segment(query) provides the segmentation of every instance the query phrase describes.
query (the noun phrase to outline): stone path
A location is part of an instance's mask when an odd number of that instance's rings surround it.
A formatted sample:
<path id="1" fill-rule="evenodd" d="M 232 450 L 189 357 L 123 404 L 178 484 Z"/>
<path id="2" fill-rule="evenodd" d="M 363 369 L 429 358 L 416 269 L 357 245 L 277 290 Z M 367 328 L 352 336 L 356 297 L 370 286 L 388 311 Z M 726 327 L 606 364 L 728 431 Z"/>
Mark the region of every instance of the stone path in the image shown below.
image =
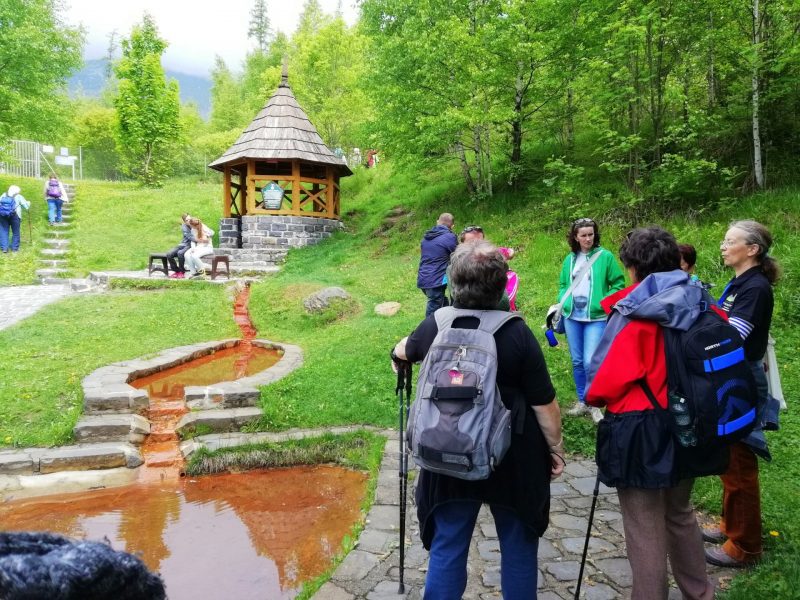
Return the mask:
<path id="1" fill-rule="evenodd" d="M 388 441 L 379 475 L 376 497 L 357 545 L 340 564 L 330 579 L 314 596 L 314 600 L 380 600 L 396 598 L 420 599 L 422 595 L 428 556 L 421 543 L 413 500 L 413 483 L 409 487 L 405 568 L 406 595 L 398 594 L 399 570 L 398 525 L 399 518 L 398 475 L 399 447 L 396 434 Z M 596 473 L 593 460 L 574 459 L 569 461 L 564 474 L 551 484 L 552 501 L 549 528 L 539 544 L 539 600 L 573 599 L 582 554 Z M 622 520 L 615 491 L 601 484 L 581 592 L 581 598 L 600 600 L 630 597 L 631 575 L 625 552 Z M 470 548 L 467 588 L 463 597 L 468 600 L 500 599 L 499 544 L 491 515 L 485 507 L 481 511 Z M 730 571 L 716 570 L 709 573 L 715 581 L 731 575 Z M 669 593 L 670 600 L 682 598 L 674 586 Z"/>
<path id="2" fill-rule="evenodd" d="M 0 331 L 30 316 L 46 305 L 61 299 L 73 293 L 68 281 L 60 285 L 49 285 L 45 286 L 37 285 L 0 287 Z"/>

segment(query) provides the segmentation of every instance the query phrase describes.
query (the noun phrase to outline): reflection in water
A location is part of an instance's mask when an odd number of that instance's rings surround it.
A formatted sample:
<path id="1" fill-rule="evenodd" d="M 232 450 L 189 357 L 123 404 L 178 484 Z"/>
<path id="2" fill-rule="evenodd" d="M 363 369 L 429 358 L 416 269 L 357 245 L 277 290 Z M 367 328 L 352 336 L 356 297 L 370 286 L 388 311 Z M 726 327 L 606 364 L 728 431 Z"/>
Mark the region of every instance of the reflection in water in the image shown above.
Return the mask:
<path id="1" fill-rule="evenodd" d="M 114 548 L 140 554 L 148 567 L 164 576 L 170 600 L 206 598 L 293 598 L 304 583 L 325 571 L 333 554 L 358 517 L 365 492 L 366 475 L 336 467 L 319 466 L 189 478 L 158 485 L 142 485 L 8 502 L 0 507 L 0 530 L 46 530 L 96 540 L 108 537 Z"/>

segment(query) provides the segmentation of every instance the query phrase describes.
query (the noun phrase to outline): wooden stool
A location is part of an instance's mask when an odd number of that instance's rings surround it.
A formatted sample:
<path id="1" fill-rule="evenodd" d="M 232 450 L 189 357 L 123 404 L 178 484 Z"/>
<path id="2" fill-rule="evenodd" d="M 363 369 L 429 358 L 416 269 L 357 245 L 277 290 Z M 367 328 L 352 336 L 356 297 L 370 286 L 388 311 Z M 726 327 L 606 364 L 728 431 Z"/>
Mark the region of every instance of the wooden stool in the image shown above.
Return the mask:
<path id="1" fill-rule="evenodd" d="M 225 274 L 227 279 L 230 279 L 229 255 L 216 254 L 211 257 L 211 279 L 214 280 L 218 275 L 223 273 L 218 271 L 218 264 L 224 264 L 226 268 Z"/>
<path id="2" fill-rule="evenodd" d="M 168 258 L 166 253 L 152 253 L 149 255 L 148 276 L 150 277 L 154 271 L 158 271 L 163 272 L 165 276 L 169 276 Z M 154 260 L 161 260 L 162 266 L 154 265 Z"/>

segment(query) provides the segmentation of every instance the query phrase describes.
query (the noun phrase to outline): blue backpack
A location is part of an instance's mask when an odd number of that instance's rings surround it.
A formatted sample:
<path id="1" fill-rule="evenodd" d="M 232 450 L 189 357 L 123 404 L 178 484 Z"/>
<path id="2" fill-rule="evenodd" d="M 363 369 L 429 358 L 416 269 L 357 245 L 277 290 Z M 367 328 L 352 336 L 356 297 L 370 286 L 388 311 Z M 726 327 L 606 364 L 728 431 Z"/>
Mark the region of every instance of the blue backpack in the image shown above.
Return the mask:
<path id="1" fill-rule="evenodd" d="M 16 209 L 16 202 L 15 198 L 4 194 L 0 198 L 0 216 L 7 217 L 14 213 Z"/>
<path id="2" fill-rule="evenodd" d="M 668 379 L 668 405 L 666 410 L 661 408 L 652 392 L 645 382 L 640 382 L 651 403 L 664 418 L 677 440 L 684 447 L 704 447 L 726 445 L 744 438 L 757 424 L 758 393 L 753 375 L 744 353 L 743 341 L 738 331 L 721 316 L 707 307 L 688 330 L 663 329 Z"/>

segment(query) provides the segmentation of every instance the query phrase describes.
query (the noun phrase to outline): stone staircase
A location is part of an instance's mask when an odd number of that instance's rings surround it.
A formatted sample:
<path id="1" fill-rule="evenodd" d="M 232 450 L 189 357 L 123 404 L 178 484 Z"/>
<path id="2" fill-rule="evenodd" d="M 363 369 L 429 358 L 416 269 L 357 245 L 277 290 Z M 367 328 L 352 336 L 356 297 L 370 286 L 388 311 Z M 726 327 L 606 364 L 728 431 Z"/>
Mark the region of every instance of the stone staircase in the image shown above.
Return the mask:
<path id="1" fill-rule="evenodd" d="M 48 237 L 44 239 L 45 246 L 40 253 L 40 257 L 37 262 L 41 267 L 35 272 L 43 285 L 62 285 L 69 284 L 74 291 L 87 291 L 93 287 L 90 281 L 85 279 L 71 279 L 72 272 L 68 266 L 68 259 L 73 228 L 73 212 L 76 199 L 76 189 L 75 184 L 64 184 L 69 200 L 62 206 L 62 222 L 49 226 Z"/>
<path id="2" fill-rule="evenodd" d="M 287 249 L 280 247 L 271 247 L 265 246 L 258 249 L 244 249 L 222 248 L 215 249 L 215 254 L 226 254 L 230 256 L 230 269 L 232 275 L 262 275 L 276 272 L 285 261 L 288 253 Z"/>

